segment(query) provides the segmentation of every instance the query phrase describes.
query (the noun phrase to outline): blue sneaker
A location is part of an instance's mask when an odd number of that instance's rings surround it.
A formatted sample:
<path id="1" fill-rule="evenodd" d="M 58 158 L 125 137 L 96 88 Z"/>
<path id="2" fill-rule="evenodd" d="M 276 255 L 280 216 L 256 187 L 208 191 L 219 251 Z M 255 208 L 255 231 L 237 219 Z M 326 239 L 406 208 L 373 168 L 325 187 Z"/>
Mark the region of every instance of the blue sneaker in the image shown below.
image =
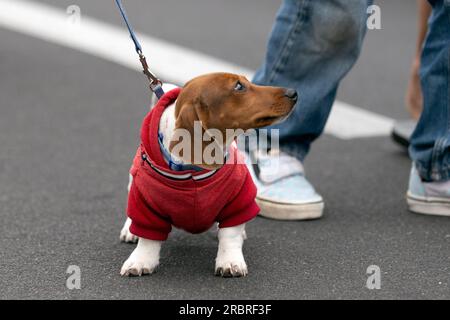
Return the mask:
<path id="1" fill-rule="evenodd" d="M 280 220 L 299 220 L 316 219 L 322 216 L 324 207 L 324 203 L 322 198 L 315 190 L 305 177 L 302 163 L 297 159 L 281 151 L 273 151 L 264 155 L 253 152 L 246 157 L 247 165 L 254 182 L 257 187 L 257 195 L 256 200 L 261 209 L 260 215 L 269 218 Z"/>
<path id="2" fill-rule="evenodd" d="M 413 163 L 409 180 L 409 187 L 407 193 L 407 202 L 410 211 L 417 213 L 432 215 L 450 216 L 450 181 L 436 182 L 423 182 L 420 177 Z"/>

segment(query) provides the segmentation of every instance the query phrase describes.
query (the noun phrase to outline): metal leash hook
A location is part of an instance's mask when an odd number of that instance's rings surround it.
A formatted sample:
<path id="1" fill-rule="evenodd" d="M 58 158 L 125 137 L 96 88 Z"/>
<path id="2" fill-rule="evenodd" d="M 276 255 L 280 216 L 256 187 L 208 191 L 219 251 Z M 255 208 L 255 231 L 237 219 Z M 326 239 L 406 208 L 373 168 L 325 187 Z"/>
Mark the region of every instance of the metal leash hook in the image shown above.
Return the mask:
<path id="1" fill-rule="evenodd" d="M 150 71 L 145 57 L 142 52 L 142 48 L 129 21 L 124 8 L 122 4 L 121 0 L 116 0 L 116 3 L 122 16 L 129 31 L 131 38 L 135 45 L 135 49 L 138 55 L 143 68 L 143 72 L 147 77 L 150 83 L 149 87 L 151 90 L 157 97 L 159 100 L 164 94 L 162 87 L 162 82 Z"/>
<path id="2" fill-rule="evenodd" d="M 164 92 L 162 88 L 162 81 L 158 78 L 150 71 L 147 63 L 146 58 L 140 50 L 138 53 L 141 64 L 142 64 L 143 70 L 144 75 L 146 75 L 150 83 L 149 86 L 152 92 L 154 92 L 158 99 L 164 94 Z"/>

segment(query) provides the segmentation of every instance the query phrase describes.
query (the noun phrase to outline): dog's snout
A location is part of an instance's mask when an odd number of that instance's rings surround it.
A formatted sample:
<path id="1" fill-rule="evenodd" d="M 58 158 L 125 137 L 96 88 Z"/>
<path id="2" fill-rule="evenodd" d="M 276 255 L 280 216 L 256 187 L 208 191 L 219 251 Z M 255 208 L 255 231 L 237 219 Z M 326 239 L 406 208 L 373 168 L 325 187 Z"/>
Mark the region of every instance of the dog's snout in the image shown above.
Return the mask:
<path id="1" fill-rule="evenodd" d="M 285 96 L 294 101 L 297 101 L 298 97 L 297 91 L 294 89 L 289 88 L 285 90 Z"/>

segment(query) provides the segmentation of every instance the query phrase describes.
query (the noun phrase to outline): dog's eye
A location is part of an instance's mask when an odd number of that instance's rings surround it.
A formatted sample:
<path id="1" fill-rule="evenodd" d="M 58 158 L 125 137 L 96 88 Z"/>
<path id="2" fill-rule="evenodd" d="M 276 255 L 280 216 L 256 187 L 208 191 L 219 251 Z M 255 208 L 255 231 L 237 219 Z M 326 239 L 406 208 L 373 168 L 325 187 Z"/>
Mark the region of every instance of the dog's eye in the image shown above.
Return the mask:
<path id="1" fill-rule="evenodd" d="M 235 86 L 234 89 L 234 90 L 238 91 L 242 91 L 245 90 L 245 86 L 239 81 L 238 81 Z"/>

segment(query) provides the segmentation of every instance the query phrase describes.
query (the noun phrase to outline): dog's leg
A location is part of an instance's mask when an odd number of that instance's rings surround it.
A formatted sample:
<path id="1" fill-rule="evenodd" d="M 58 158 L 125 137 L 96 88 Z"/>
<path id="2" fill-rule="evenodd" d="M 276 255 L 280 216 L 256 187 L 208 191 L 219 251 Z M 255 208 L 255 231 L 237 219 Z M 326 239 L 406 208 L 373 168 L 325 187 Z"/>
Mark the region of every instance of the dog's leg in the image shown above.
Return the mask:
<path id="1" fill-rule="evenodd" d="M 121 228 L 120 237 L 120 241 L 128 243 L 135 243 L 138 241 L 138 237 L 133 234 L 129 231 L 129 228 L 132 222 L 133 221 L 129 218 L 127 218 L 122 229 Z"/>
<path id="2" fill-rule="evenodd" d="M 122 267 L 120 272 L 122 276 L 139 276 L 153 273 L 153 272 L 159 264 L 160 252 L 162 241 L 149 240 L 140 237 L 137 246 L 130 256 L 124 263 Z"/>
<path id="3" fill-rule="evenodd" d="M 248 272 L 242 251 L 242 247 L 245 234 L 245 224 L 228 228 L 220 228 L 218 232 L 219 244 L 215 267 L 215 274 L 219 276 L 228 277 L 237 277 L 246 276 Z"/>
<path id="4" fill-rule="evenodd" d="M 120 235 L 120 241 L 128 243 L 135 243 L 138 241 L 138 237 L 132 234 L 129 230 L 130 224 L 131 226 L 132 220 L 129 218 L 127 218 L 121 230 Z M 130 174 L 129 176 L 128 193 L 130 190 L 133 179 L 132 175 Z"/>

